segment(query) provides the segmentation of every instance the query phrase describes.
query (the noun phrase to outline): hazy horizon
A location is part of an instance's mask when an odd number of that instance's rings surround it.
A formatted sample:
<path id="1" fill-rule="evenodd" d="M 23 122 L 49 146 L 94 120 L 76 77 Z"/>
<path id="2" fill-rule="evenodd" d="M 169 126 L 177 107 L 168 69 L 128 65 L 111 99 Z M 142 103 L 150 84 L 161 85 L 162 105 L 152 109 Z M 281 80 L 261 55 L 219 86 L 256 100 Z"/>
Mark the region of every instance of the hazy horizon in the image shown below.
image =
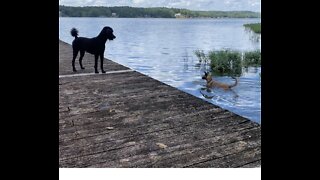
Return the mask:
<path id="1" fill-rule="evenodd" d="M 172 8 L 187 9 L 195 11 L 250 11 L 257 12 L 261 13 L 261 0 L 107 0 L 109 1 L 103 0 L 59 0 L 59 5 L 79 7 L 90 6 L 103 6 L 107 7 L 120 6 L 125 6 L 146 8 L 151 7 L 163 7 Z"/>

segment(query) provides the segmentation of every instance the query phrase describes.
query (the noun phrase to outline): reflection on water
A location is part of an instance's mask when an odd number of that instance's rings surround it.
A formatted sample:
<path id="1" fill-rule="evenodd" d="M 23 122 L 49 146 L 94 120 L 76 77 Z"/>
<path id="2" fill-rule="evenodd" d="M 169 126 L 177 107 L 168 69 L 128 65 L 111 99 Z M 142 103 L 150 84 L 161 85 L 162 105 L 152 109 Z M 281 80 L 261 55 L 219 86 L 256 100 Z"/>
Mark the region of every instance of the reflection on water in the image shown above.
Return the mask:
<path id="1" fill-rule="evenodd" d="M 257 33 L 256 33 L 249 28 L 250 27 L 245 27 L 245 32 L 249 34 L 249 38 L 253 43 L 254 44 L 260 43 L 261 41 L 261 34 Z"/>
<path id="2" fill-rule="evenodd" d="M 73 38 L 70 34 L 70 29 L 75 26 L 79 31 L 79 36 L 93 37 L 97 35 L 104 26 L 111 26 L 117 38 L 113 41 L 107 41 L 106 46 L 105 57 L 149 76 L 193 95 L 197 97 L 248 118 L 256 122 L 260 122 L 261 107 L 260 80 L 260 68 L 252 69 L 250 68 L 241 75 L 238 85 L 233 88 L 233 92 L 226 91 L 218 89 L 214 89 L 209 92 L 200 89 L 205 86 L 205 81 L 201 79 L 204 71 L 209 69 L 207 66 L 202 66 L 193 52 L 199 49 L 206 51 L 228 49 L 239 51 L 249 51 L 260 49 L 261 45 L 261 41 L 252 41 L 250 38 L 250 33 L 246 32 L 243 24 L 260 22 L 260 19 L 180 19 L 124 18 L 59 18 L 59 38 L 67 43 L 71 44 Z M 229 77 L 221 76 L 223 77 L 215 77 L 215 80 L 226 83 L 233 83 L 234 81 Z M 201 93 L 206 95 L 213 98 L 205 98 Z"/>
<path id="3" fill-rule="evenodd" d="M 216 92 L 214 92 L 212 88 L 211 88 L 203 87 L 205 88 L 202 88 L 201 87 L 200 92 L 203 96 L 204 97 L 208 99 L 212 99 L 216 97 L 217 97 Z M 236 99 L 240 96 L 232 89 L 228 90 L 226 90 L 225 89 L 224 94 L 230 93 L 230 91 L 233 95 L 233 102 L 236 103 Z"/>

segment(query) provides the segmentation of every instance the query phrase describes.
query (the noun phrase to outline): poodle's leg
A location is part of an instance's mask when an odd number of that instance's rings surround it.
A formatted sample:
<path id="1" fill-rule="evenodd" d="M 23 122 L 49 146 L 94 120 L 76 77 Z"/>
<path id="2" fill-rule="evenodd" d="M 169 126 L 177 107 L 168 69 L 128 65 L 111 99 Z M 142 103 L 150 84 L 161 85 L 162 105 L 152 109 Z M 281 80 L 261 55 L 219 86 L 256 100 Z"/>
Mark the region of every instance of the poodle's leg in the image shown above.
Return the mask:
<path id="1" fill-rule="evenodd" d="M 99 73 L 97 69 L 98 57 L 100 55 L 96 54 L 95 55 L 95 64 L 94 65 L 95 73 Z"/>
<path id="2" fill-rule="evenodd" d="M 73 72 L 76 72 L 77 71 L 75 67 L 75 60 L 78 54 L 78 50 L 73 50 L 73 55 L 72 64 Z"/>
<path id="3" fill-rule="evenodd" d="M 103 63 L 104 57 L 103 59 L 103 54 L 104 53 L 100 54 L 100 58 L 101 64 L 100 62 L 101 68 L 102 73 L 106 73 L 106 71 L 104 71 L 103 67 Z"/>
<path id="4" fill-rule="evenodd" d="M 85 69 L 82 64 L 82 60 L 84 56 L 85 52 L 83 49 L 81 52 L 80 50 L 80 55 L 79 62 L 81 69 Z"/>

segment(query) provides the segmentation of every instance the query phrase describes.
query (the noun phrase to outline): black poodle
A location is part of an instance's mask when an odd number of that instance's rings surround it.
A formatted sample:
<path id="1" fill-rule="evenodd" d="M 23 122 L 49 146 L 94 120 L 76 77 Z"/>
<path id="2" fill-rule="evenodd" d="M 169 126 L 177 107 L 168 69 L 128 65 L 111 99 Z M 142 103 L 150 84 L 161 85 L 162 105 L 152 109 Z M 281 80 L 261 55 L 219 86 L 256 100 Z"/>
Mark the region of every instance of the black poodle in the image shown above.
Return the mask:
<path id="1" fill-rule="evenodd" d="M 76 72 L 75 64 L 75 60 L 77 56 L 79 51 L 80 51 L 80 56 L 79 61 L 81 69 L 85 69 L 82 64 L 82 60 L 85 53 L 86 52 L 93 54 L 95 57 L 95 62 L 94 66 L 95 70 L 95 73 L 99 73 L 97 69 L 98 59 L 99 55 L 100 56 L 101 64 L 101 69 L 102 73 L 105 73 L 103 66 L 104 53 L 105 49 L 105 44 L 108 39 L 112 40 L 116 38 L 113 33 L 113 29 L 107 26 L 102 29 L 102 30 L 98 36 L 93 38 L 78 37 L 78 30 L 74 28 L 71 29 L 71 35 L 76 38 L 72 41 L 73 55 L 72 63 L 73 71 Z"/>

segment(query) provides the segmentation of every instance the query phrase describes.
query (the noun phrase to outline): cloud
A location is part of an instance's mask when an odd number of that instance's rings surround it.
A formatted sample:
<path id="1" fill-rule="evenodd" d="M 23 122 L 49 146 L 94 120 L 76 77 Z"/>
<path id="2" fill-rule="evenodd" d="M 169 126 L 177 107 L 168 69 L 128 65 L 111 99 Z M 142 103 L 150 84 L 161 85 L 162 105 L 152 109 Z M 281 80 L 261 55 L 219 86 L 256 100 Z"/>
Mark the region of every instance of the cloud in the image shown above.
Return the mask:
<path id="1" fill-rule="evenodd" d="M 133 3 L 137 4 L 145 2 L 145 0 L 132 0 Z"/>
<path id="2" fill-rule="evenodd" d="M 252 11 L 261 12 L 261 0 L 59 0 L 59 5 L 74 6 L 122 6 L 145 7 L 165 7 L 184 8 L 192 10 L 215 10 L 230 11 L 245 10 Z"/>

